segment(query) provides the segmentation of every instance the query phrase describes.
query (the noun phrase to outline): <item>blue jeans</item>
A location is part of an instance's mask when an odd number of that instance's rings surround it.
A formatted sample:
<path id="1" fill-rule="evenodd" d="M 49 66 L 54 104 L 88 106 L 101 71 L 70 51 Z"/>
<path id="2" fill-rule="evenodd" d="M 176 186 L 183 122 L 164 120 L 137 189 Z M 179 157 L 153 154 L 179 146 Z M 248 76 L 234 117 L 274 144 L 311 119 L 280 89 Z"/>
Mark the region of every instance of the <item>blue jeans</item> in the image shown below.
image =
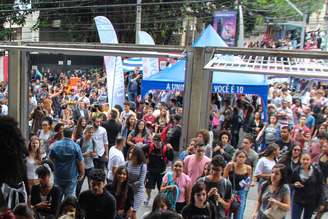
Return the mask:
<path id="1" fill-rule="evenodd" d="M 241 219 L 245 218 L 243 216 L 245 209 L 247 200 L 248 190 L 246 190 L 242 189 L 242 190 L 237 191 L 238 196 L 239 194 L 240 200 L 240 206 L 237 213 L 233 218 L 236 219 Z"/>
<path id="2" fill-rule="evenodd" d="M 317 206 L 316 203 L 312 203 L 304 204 L 294 202 L 293 204 L 291 218 L 294 219 L 301 219 L 301 217 L 302 213 L 304 209 L 304 212 L 303 219 L 311 219 L 312 217 L 312 215 Z"/>
<path id="3" fill-rule="evenodd" d="M 76 193 L 77 181 L 64 181 L 56 180 L 55 178 L 55 186 L 56 184 L 59 188 L 60 187 L 62 194 L 62 198 L 71 197 L 75 197 Z"/>

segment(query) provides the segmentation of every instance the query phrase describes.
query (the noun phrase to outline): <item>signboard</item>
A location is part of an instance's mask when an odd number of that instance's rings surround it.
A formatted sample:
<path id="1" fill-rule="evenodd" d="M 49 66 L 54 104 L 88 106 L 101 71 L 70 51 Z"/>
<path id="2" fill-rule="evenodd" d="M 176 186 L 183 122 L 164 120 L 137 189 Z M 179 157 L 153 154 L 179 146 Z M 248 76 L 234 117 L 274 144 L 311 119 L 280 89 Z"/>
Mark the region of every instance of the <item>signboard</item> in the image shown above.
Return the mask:
<path id="1" fill-rule="evenodd" d="M 215 11 L 213 17 L 213 27 L 217 32 L 220 36 L 226 43 L 229 47 L 234 47 L 236 46 L 236 42 L 237 28 L 236 30 L 237 22 L 237 12 L 235 11 Z"/>

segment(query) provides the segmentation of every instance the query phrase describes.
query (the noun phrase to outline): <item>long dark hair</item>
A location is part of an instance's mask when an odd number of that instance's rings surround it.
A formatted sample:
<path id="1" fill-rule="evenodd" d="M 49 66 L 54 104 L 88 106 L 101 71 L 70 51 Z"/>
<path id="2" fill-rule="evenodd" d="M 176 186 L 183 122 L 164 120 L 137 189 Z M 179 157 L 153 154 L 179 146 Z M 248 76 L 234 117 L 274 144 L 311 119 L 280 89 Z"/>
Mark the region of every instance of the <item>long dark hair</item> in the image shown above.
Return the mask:
<path id="1" fill-rule="evenodd" d="M 28 150 L 29 156 L 32 151 L 32 146 L 31 144 L 33 140 L 35 140 L 39 141 L 39 147 L 36 152 L 34 159 L 35 159 L 40 162 L 41 162 L 42 158 L 41 157 L 41 145 L 40 140 L 38 136 L 35 135 L 31 137 L 28 145 Z"/>
<path id="2" fill-rule="evenodd" d="M 10 185 L 14 185 L 24 180 L 23 179 L 26 174 L 26 168 L 24 160 L 28 153 L 26 145 L 23 137 L 19 128 L 18 129 L 18 124 L 13 118 L 6 116 L 0 116 L 0 177 L 0 183 L 4 182 Z"/>
<path id="3" fill-rule="evenodd" d="M 298 162 L 300 162 L 301 156 L 303 152 L 303 150 L 301 146 L 301 143 L 299 142 L 294 142 L 293 144 L 286 155 L 282 157 L 280 161 L 278 162 L 285 165 L 286 165 L 291 162 L 292 156 L 293 151 L 296 146 L 299 146 L 301 150 L 300 153 L 300 155 L 298 159 Z"/>
<path id="4" fill-rule="evenodd" d="M 139 125 L 142 121 L 144 123 L 144 127 L 142 131 L 141 132 L 142 136 L 148 135 L 147 134 L 146 128 L 146 124 L 143 120 L 139 120 L 137 121 L 134 131 L 136 136 L 139 132 L 140 133 L 139 129 Z"/>
<path id="5" fill-rule="evenodd" d="M 171 207 L 171 205 L 167 197 L 164 193 L 159 193 L 155 198 L 153 202 L 152 211 L 153 212 L 154 212 L 160 209 L 160 206 L 162 202 L 166 204 L 167 208 L 167 210 L 172 210 Z"/>
<path id="6" fill-rule="evenodd" d="M 82 135 L 83 131 L 83 130 L 86 128 L 82 126 L 82 121 L 85 120 L 86 122 L 86 127 L 88 122 L 86 118 L 82 117 L 80 117 L 77 122 L 76 128 L 75 131 L 75 138 L 77 139 Z"/>
<path id="7" fill-rule="evenodd" d="M 116 171 L 113 180 L 113 191 L 115 194 L 118 200 L 121 199 L 123 203 L 124 203 L 127 198 L 128 194 L 128 171 L 126 166 L 124 164 L 123 166 L 119 166 Z M 125 171 L 127 177 L 125 182 L 122 183 L 120 187 L 119 192 L 120 193 L 116 194 L 117 188 L 119 184 L 118 181 L 118 174 L 120 174 L 121 173 Z"/>
<path id="8" fill-rule="evenodd" d="M 272 171 L 273 169 L 277 169 L 279 170 L 281 175 L 281 179 L 278 186 L 280 189 L 287 181 L 286 166 L 283 164 L 277 164 L 273 166 Z M 262 187 L 261 192 L 263 192 L 265 187 L 267 187 L 267 186 L 272 184 L 271 178 L 269 179 L 264 183 Z"/>
<path id="9" fill-rule="evenodd" d="M 272 155 L 277 148 L 279 148 L 279 145 L 278 145 L 274 143 L 270 144 L 269 144 L 265 150 L 260 154 L 260 157 L 267 157 Z"/>
<path id="10" fill-rule="evenodd" d="M 125 127 L 128 129 L 132 129 L 130 128 L 134 129 L 135 127 L 134 125 L 133 127 L 131 123 L 130 125 L 130 118 L 132 117 L 136 117 L 132 114 L 128 116 L 125 123 Z"/>
<path id="11" fill-rule="evenodd" d="M 133 150 L 137 161 L 137 165 L 140 165 L 145 163 L 146 161 L 146 160 L 143 150 L 139 147 L 132 147 L 129 149 L 129 153 Z"/>

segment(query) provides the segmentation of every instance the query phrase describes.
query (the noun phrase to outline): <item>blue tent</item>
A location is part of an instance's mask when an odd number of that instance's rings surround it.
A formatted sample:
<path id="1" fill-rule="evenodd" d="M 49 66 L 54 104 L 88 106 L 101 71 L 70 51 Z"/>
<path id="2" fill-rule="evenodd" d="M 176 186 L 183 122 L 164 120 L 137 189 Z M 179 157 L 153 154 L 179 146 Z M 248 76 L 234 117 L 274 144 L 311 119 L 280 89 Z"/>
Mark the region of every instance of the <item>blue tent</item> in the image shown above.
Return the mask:
<path id="1" fill-rule="evenodd" d="M 263 107 L 266 115 L 267 106 L 268 90 L 269 89 L 267 79 L 265 75 L 247 74 L 237 73 L 217 72 L 213 72 L 212 87 L 212 93 L 240 94 L 255 94 L 262 97 L 263 101 Z M 148 91 L 153 90 L 184 91 L 185 72 L 186 60 L 179 60 L 177 63 L 155 74 L 148 78 L 144 78 L 142 82 L 142 96 L 144 96 Z"/>
<path id="2" fill-rule="evenodd" d="M 202 47 L 228 47 L 227 45 L 222 39 L 211 25 L 208 25 L 206 29 L 202 32 L 199 38 L 194 42 L 192 46 L 193 48 Z"/>
<path id="3" fill-rule="evenodd" d="M 213 72 L 212 87 L 212 93 L 241 94 L 255 94 L 262 97 L 263 101 L 263 107 L 265 115 L 267 110 L 268 86 L 266 75 L 244 74 L 220 72 Z M 177 63 L 153 75 L 148 78 L 144 78 L 142 82 L 142 97 L 150 90 L 160 90 L 175 91 L 177 90 L 182 91 L 184 90 L 185 72 L 186 60 L 179 60 Z M 211 47 L 215 46 L 224 47 L 228 47 L 210 24 L 201 34 L 199 38 L 194 42 L 193 47 Z M 234 62 L 238 62 L 238 57 L 235 61 L 233 56 L 222 56 L 220 58 Z"/>

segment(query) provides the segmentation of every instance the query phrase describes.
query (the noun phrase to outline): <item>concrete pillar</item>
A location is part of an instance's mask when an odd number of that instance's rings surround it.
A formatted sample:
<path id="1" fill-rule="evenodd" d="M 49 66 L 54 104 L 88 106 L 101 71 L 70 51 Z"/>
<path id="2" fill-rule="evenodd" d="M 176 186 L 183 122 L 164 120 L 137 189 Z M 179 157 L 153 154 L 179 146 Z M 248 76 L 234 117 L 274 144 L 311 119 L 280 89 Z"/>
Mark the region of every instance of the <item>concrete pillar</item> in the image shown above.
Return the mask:
<path id="1" fill-rule="evenodd" d="M 8 106 L 9 107 L 8 112 L 9 115 L 17 120 L 18 123 L 24 137 L 27 138 L 28 136 L 28 98 L 29 94 L 28 89 L 28 80 L 29 82 L 28 71 L 29 67 L 28 54 L 25 52 L 21 52 L 17 50 L 9 50 L 9 92 L 8 97 L 9 101 Z"/>
<path id="2" fill-rule="evenodd" d="M 29 124 L 28 126 L 29 118 L 29 89 L 29 84 L 30 74 L 29 76 L 30 64 L 29 53 L 25 52 L 21 52 L 21 68 L 20 95 L 20 128 L 24 137 L 28 140 L 29 134 Z"/>
<path id="3" fill-rule="evenodd" d="M 9 64 L 8 79 L 8 84 L 9 82 L 8 89 L 8 112 L 9 116 L 14 117 L 19 124 L 20 122 L 20 99 L 21 91 L 20 93 L 21 67 L 21 52 L 17 50 L 10 50 L 8 53 Z"/>
<path id="4" fill-rule="evenodd" d="M 212 74 L 207 70 L 203 70 L 204 65 L 208 62 L 210 58 L 210 54 L 207 54 L 205 48 L 194 48 L 188 52 L 188 57 L 186 69 L 185 83 L 184 92 L 185 90 L 184 99 L 184 105 L 183 126 L 182 139 L 181 146 L 185 147 L 189 141 L 190 138 L 196 137 L 197 131 L 204 128 L 208 128 L 209 114 L 209 110 L 211 98 Z"/>

